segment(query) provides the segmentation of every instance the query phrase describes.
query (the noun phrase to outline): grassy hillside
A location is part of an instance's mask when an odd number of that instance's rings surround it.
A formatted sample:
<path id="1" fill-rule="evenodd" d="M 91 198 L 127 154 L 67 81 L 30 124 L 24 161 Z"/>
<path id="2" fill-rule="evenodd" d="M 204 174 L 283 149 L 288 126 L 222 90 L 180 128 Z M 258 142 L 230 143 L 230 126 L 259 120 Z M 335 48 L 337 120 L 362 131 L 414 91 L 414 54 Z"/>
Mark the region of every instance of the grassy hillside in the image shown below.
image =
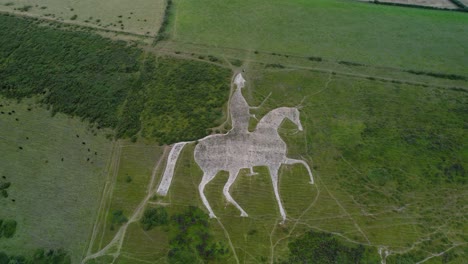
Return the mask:
<path id="1" fill-rule="evenodd" d="M 19 103 L 0 97 L 0 168 L 0 177 L 12 185 L 8 189 L 8 198 L 0 197 L 0 214 L 3 218 L 17 220 L 16 234 L 10 239 L 0 238 L 0 251 L 16 255 L 32 256 L 36 249 L 63 249 L 70 254 L 75 263 L 81 258 L 87 242 L 98 207 L 102 189 L 106 178 L 106 169 L 111 150 L 112 143 L 105 138 L 105 132 L 92 127 L 88 124 L 61 114 L 51 117 L 51 112 L 35 104 L 32 99 Z"/>
<path id="2" fill-rule="evenodd" d="M 0 219 L 7 222 L 10 236 L 13 220 L 17 221 L 16 234 L 10 238 L 0 237 L 0 248 L 9 254 L 30 254 L 38 248 L 67 250 L 75 263 L 86 253 L 100 252 L 129 219 L 161 175 L 168 149 L 156 145 L 201 138 L 223 122 L 222 109 L 228 98 L 231 69 L 245 69 L 246 87 L 242 92 L 251 106 L 258 105 L 271 93 L 265 104 L 253 112 L 259 119 L 272 109 L 283 106 L 299 106 L 304 131 L 300 132 L 291 122 L 284 122 L 279 131 L 288 146 L 288 157 L 306 160 L 313 170 L 316 184 L 310 186 L 306 169 L 300 165 L 281 166 L 279 188 L 288 219 L 282 224 L 266 167 L 255 167 L 257 175 L 250 177 L 244 169 L 231 189 L 232 196 L 249 214 L 248 218 L 240 217 L 237 209 L 226 202 L 222 192 L 228 174 L 221 172 L 207 185 L 205 193 L 219 219 L 208 219 L 198 192 L 202 174 L 193 157 L 195 143 L 187 144 L 176 166 L 173 183 L 167 197 L 150 197 L 145 208 L 164 208 L 168 218 L 151 227 L 139 221 L 129 224 L 123 240 L 87 263 L 111 263 L 116 252 L 116 263 L 180 262 L 239 263 L 351 262 L 378 263 L 386 253 L 387 263 L 416 263 L 429 258 L 429 263 L 462 263 L 468 257 L 465 214 L 468 159 L 467 108 L 467 16 L 462 13 L 383 6 L 340 0 L 247 1 L 235 0 L 227 2 L 174 0 L 165 34 L 172 36 L 144 49 L 51 23 L 52 27 L 36 20 L 0 15 L 0 155 Z M 128 138 L 113 146 L 103 138 Z M 92 218 L 96 215 L 98 219 L 94 235 L 90 237 Z M 103 205 L 97 212 L 99 193 L 103 190 Z M 226 123 L 214 130 L 225 131 L 230 125 Z M 151 182 L 152 171 L 158 163 L 159 168 Z M 105 173 L 111 177 L 103 189 Z M 88 241 L 91 252 L 83 252 Z M 257 121 L 251 118 L 252 130 Z M 0 262 L 6 257 L 0 251 Z"/>
<path id="3" fill-rule="evenodd" d="M 325 59 L 351 61 L 365 64 L 389 66 L 393 67 L 446 73 L 465 74 L 468 66 L 467 54 L 468 30 L 466 26 L 468 19 L 466 13 L 426 10 L 411 8 L 382 6 L 354 1 L 326 0 L 304 0 L 284 1 L 256 0 L 252 1 L 238 0 L 223 2 L 208 0 L 197 1 L 177 0 L 174 5 L 175 9 L 172 30 L 173 39 L 177 42 L 187 42 L 218 47 L 225 47 L 255 51 L 255 50 L 304 56 L 317 56 Z"/>
<path id="4" fill-rule="evenodd" d="M 277 261 L 286 263 L 303 258 L 351 259 L 359 257 L 370 263 L 380 262 L 379 249 L 388 251 L 387 263 L 416 263 L 434 254 L 448 250 L 443 256 L 430 259 L 435 263 L 461 263 L 468 253 L 464 244 L 467 238 L 463 234 L 467 227 L 461 212 L 466 201 L 466 154 L 467 136 L 464 127 L 466 120 L 466 97 L 464 91 L 416 86 L 303 71 L 273 71 L 255 67 L 247 69 L 248 88 L 245 93 L 251 105 L 258 105 L 268 93 L 273 92 L 264 107 L 256 112 L 258 117 L 279 106 L 294 106 L 302 103 L 301 118 L 305 131 L 300 133 L 291 123 L 285 122 L 280 131 L 287 143 L 290 157 L 306 159 L 313 167 L 316 185 L 309 185 L 307 172 L 299 165 L 282 167 L 280 174 L 280 191 L 288 218 L 286 225 L 279 225 L 281 220 L 267 170 L 261 167 L 255 168 L 258 175 L 249 178 L 243 170 L 232 188 L 232 196 L 250 215 L 243 219 L 235 207 L 227 203 L 221 192 L 228 176 L 223 171 L 207 186 L 206 195 L 219 219 L 210 221 L 216 240 L 234 244 L 223 263 L 245 262 L 250 263 Z M 204 208 L 197 189 L 202 173 L 193 159 L 193 145 L 189 145 L 182 153 L 168 197 L 157 201 L 168 204 L 169 212 L 182 212 L 188 204 Z M 143 262 L 164 257 L 164 249 L 171 243 L 163 227 L 147 231 L 135 224 L 123 246 L 120 263 Z M 311 255 L 299 246 L 305 243 L 310 245 L 333 244 L 337 251 L 325 253 L 318 250 Z M 311 230 L 318 233 L 312 237 L 307 235 Z M 319 232 L 335 234 L 331 238 Z M 321 235 L 322 241 L 312 240 Z M 144 244 L 144 248 L 135 245 Z"/>

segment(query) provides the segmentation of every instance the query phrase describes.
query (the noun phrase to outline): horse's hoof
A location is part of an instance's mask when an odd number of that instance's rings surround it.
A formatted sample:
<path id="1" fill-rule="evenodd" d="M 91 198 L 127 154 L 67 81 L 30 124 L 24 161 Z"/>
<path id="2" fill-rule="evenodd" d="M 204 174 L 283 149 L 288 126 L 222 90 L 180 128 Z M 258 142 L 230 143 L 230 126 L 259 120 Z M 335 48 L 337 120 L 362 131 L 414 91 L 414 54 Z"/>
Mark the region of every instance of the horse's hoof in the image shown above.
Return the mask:
<path id="1" fill-rule="evenodd" d="M 242 212 L 241 215 L 241 217 L 248 217 L 248 214 L 244 212 Z"/>
<path id="2" fill-rule="evenodd" d="M 312 181 L 310 181 L 309 184 L 314 184 L 314 182 Z"/>
<path id="3" fill-rule="evenodd" d="M 209 216 L 211 218 L 216 218 L 215 214 L 214 213 L 210 213 Z"/>

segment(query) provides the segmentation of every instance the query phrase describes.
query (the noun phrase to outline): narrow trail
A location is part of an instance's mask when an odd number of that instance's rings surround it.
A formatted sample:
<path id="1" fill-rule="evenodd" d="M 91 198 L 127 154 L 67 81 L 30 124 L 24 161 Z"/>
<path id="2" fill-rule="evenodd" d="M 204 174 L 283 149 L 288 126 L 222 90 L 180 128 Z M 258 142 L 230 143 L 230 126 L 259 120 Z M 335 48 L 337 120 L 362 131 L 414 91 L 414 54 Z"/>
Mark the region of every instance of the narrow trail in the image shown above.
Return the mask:
<path id="1" fill-rule="evenodd" d="M 109 218 L 108 217 L 112 199 L 114 192 L 115 185 L 118 174 L 118 170 L 120 165 L 120 161 L 122 149 L 122 146 L 120 140 L 119 142 L 116 155 L 111 169 L 112 173 L 112 177 L 110 182 L 109 183 L 109 187 L 107 197 L 105 201 L 105 205 L 104 210 L 105 214 L 102 219 L 100 221 L 103 225 L 101 230 L 105 230 L 107 226 L 107 222 L 102 220 Z M 101 248 L 102 246 L 104 236 L 105 232 L 102 232 L 101 237 L 99 241 L 99 247 L 97 248 Z"/>
<path id="2" fill-rule="evenodd" d="M 137 222 L 140 218 L 145 207 L 149 201 L 156 193 L 156 188 L 153 186 L 156 180 L 157 173 L 160 169 L 162 162 L 168 155 L 169 147 L 165 147 L 164 152 L 158 160 L 153 170 L 152 176 L 149 183 L 146 197 L 144 199 L 134 211 L 128 222 L 121 226 L 119 230 L 111 241 L 103 248 L 99 251 L 93 254 L 89 254 L 83 259 L 81 263 L 84 264 L 88 261 L 105 255 L 109 255 L 114 257 L 112 264 L 120 254 L 120 253 L 128 226 L 132 223 Z M 90 253 L 91 246 L 88 251 Z"/>
<path id="3" fill-rule="evenodd" d="M 114 141 L 112 148 L 111 154 L 108 161 L 106 166 L 107 170 L 107 178 L 102 192 L 101 201 L 99 205 L 98 211 L 91 235 L 90 241 L 86 250 L 86 256 L 91 254 L 92 249 L 96 240 L 97 235 L 99 231 L 99 225 L 101 222 L 102 216 L 102 212 L 104 212 L 106 205 L 109 200 L 109 196 L 111 195 L 112 188 L 114 181 L 114 172 L 116 164 L 119 162 L 120 156 L 121 146 L 119 142 Z M 85 256 L 83 253 L 83 257 Z"/>
<path id="4" fill-rule="evenodd" d="M 347 211 L 339 201 L 329 190 L 326 185 L 324 185 L 321 179 L 321 177 L 317 177 L 317 178 L 321 183 L 321 184 L 330 196 L 337 204 L 343 211 L 351 220 L 356 228 L 366 240 L 368 244 L 371 244 L 370 240 L 360 227 L 352 216 L 352 215 L 347 212 Z"/>
<path id="5" fill-rule="evenodd" d="M 229 232 L 227 231 L 221 221 L 217 218 L 217 221 L 219 225 L 220 225 L 224 232 L 226 237 L 227 238 L 232 251 L 237 264 L 241 263 L 240 262 L 238 257 L 234 246 L 230 238 Z"/>

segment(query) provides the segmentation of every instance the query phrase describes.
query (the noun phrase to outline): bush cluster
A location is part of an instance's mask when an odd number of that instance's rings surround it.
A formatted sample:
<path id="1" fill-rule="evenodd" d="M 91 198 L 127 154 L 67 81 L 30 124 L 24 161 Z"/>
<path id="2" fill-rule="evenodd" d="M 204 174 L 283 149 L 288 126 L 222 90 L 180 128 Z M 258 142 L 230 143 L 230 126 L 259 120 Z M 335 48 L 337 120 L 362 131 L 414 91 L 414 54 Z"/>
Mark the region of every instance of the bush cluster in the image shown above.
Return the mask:
<path id="1" fill-rule="evenodd" d="M 142 218 L 140 221 L 144 230 L 149 230 L 157 226 L 167 225 L 169 220 L 167 210 L 163 207 L 155 207 L 157 208 L 152 208 L 146 209 Z"/>
<path id="2" fill-rule="evenodd" d="M 9 238 L 13 237 L 16 232 L 17 222 L 14 220 L 4 220 L 0 219 L 0 238 L 2 237 Z"/>
<path id="3" fill-rule="evenodd" d="M 293 263 L 374 263 L 379 263 L 379 258 L 374 249 L 367 248 L 362 245 L 348 245 L 342 242 L 332 235 L 327 233 L 319 232 L 309 231 L 288 244 L 288 246 L 290 253 L 287 259 L 281 263 L 295 264 Z"/>
<path id="4" fill-rule="evenodd" d="M 21 255 L 9 255 L 4 252 L 0 252 L 0 262 L 1 264 L 5 263 L 24 264 L 71 264 L 71 259 L 68 253 L 64 249 L 50 250 L 39 249 L 34 252 L 32 257 L 28 258 Z"/>
<path id="5" fill-rule="evenodd" d="M 148 230 L 158 226 L 165 226 L 165 231 L 170 233 L 169 235 L 170 239 L 169 243 L 170 249 L 168 253 L 168 263 L 206 263 L 215 260 L 219 260 L 225 257 L 229 252 L 227 246 L 220 242 L 215 242 L 210 231 L 209 219 L 205 212 L 194 206 L 189 206 L 184 212 L 174 214 L 170 217 L 164 207 L 149 208 L 145 210 L 144 214 L 140 222 L 143 229 Z"/>

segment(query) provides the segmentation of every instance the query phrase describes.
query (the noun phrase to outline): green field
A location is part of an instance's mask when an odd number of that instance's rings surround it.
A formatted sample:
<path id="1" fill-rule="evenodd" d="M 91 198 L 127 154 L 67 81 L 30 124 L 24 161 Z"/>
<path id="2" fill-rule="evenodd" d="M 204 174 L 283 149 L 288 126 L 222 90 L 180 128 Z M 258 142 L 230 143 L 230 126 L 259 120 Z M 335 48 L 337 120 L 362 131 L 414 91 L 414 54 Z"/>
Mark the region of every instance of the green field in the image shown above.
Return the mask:
<path id="1" fill-rule="evenodd" d="M 468 42 L 468 16 L 464 13 L 439 11 L 375 5 L 353 1 L 327 0 L 312 0 L 276 1 L 262 0 L 248 1 L 238 0 L 223 2 L 207 0 L 198 1 L 179 0 L 175 2 L 175 14 L 172 20 L 172 39 L 176 42 L 186 42 L 214 47 L 223 47 L 250 51 L 250 59 L 255 51 L 305 56 L 315 56 L 331 60 L 351 61 L 366 64 L 436 72 L 460 74 L 465 75 L 468 66 L 467 47 L 464 43 Z"/>
<path id="2" fill-rule="evenodd" d="M 464 263 L 468 255 L 468 227 L 466 219 L 468 154 L 467 147 L 468 79 L 467 68 L 468 18 L 465 13 L 385 6 L 340 0 L 246 1 L 235 0 L 227 2 L 173 0 L 163 37 L 151 45 L 113 41 L 98 35 L 53 22 L 0 14 L 0 144 L 0 220 L 17 220 L 17 229 L 12 238 L 3 236 L 0 222 L 0 264 L 7 254 L 31 257 L 36 249 L 64 249 L 77 264 L 86 257 L 87 263 L 379 263 L 385 258 L 388 264 L 417 263 Z M 222 171 L 206 186 L 205 193 L 218 219 L 208 219 L 197 189 L 203 174 L 192 156 L 197 140 L 211 133 L 225 133 L 230 127 L 226 112 L 231 75 L 241 71 L 247 81 L 243 93 L 250 106 L 256 106 L 268 97 L 262 107 L 251 111 L 259 119 L 274 108 L 285 106 L 300 108 L 303 132 L 286 120 L 278 131 L 288 146 L 288 157 L 306 160 L 314 172 L 315 184 L 310 186 L 306 169 L 300 165 L 283 165 L 280 170 L 280 193 L 288 219 L 282 224 L 267 167 L 255 167 L 255 177 L 243 170 L 231 189 L 232 196 L 249 215 L 246 219 L 223 197 L 222 189 L 229 175 Z M 153 195 L 162 174 L 171 143 L 194 139 L 181 153 L 172 185 L 166 198 Z M 168 212 L 167 222 L 148 227 L 139 217 L 156 208 Z M 252 117 L 250 126 L 253 131 L 258 121 Z M 5 198 L 5 182 L 11 182 Z"/>
<path id="3" fill-rule="evenodd" d="M 80 260 L 84 252 L 97 211 L 106 173 L 112 142 L 104 138 L 105 133 L 86 123 L 61 114 L 51 117 L 51 112 L 38 106 L 33 99 L 18 103 L 1 97 L 0 102 L 0 150 L 0 175 L 12 184 L 8 190 L 8 198 L 0 198 L 0 215 L 4 218 L 16 220 L 18 224 L 15 236 L 9 239 L 0 238 L 0 248 L 8 253 L 29 256 L 38 248 L 51 249 L 63 248 L 68 251 L 74 262 Z"/>

